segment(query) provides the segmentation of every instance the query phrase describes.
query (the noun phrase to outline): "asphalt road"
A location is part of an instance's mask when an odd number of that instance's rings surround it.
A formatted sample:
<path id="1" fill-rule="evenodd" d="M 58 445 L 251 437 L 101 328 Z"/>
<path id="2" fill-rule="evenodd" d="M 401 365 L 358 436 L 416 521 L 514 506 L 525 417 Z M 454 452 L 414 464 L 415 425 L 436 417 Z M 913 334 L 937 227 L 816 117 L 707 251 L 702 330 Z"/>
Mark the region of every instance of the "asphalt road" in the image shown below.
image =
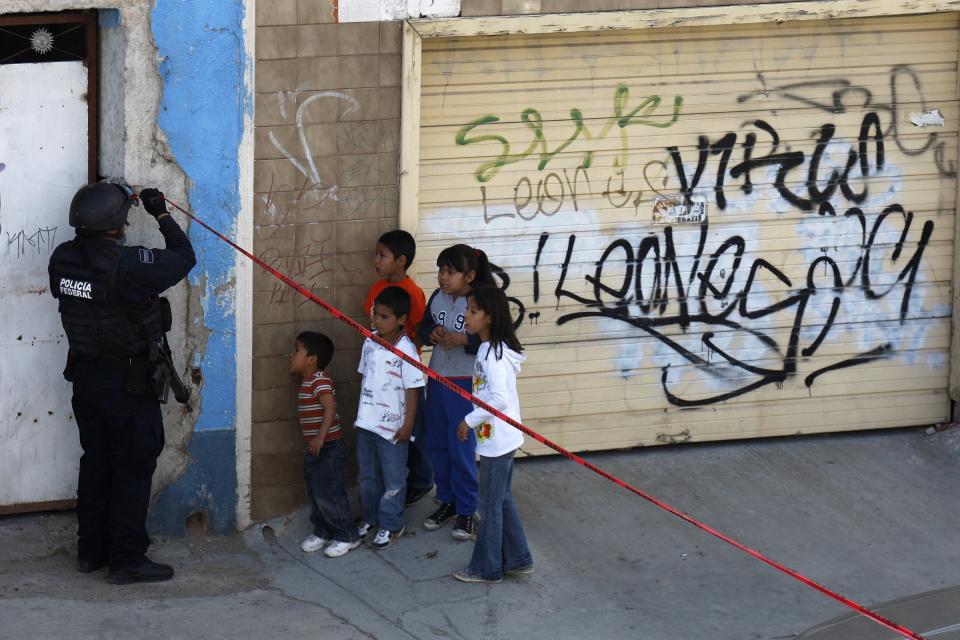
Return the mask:
<path id="1" fill-rule="evenodd" d="M 151 555 L 174 564 L 179 575 L 170 583 L 121 587 L 105 584 L 102 574 L 84 576 L 73 571 L 73 514 L 51 514 L 0 518 L 0 638 L 231 638 L 416 639 L 459 638 L 706 640 L 787 639 L 846 610 L 841 605 L 629 493 L 559 457 L 519 460 L 513 488 L 535 557 L 536 574 L 495 585 L 460 584 L 448 576 L 469 559 L 470 545 L 450 539 L 449 528 L 429 533 L 418 526 L 434 505 L 427 499 L 407 511 L 408 535 L 382 553 L 362 548 L 336 560 L 299 552 L 298 543 L 309 529 L 303 511 L 226 539 L 202 536 L 158 541 Z M 845 595 L 867 605 L 960 583 L 960 427 L 929 435 L 918 429 L 654 448 L 590 455 L 590 460 L 725 533 Z M 891 635 L 878 627 L 878 640 Z"/>

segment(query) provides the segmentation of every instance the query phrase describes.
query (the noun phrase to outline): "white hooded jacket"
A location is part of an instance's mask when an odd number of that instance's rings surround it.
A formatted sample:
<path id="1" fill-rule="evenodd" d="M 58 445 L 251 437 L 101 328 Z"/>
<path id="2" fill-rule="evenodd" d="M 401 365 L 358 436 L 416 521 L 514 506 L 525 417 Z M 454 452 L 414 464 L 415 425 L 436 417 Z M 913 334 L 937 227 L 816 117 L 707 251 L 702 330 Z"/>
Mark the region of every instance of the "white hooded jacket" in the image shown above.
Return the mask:
<path id="1" fill-rule="evenodd" d="M 477 397 L 518 422 L 521 422 L 516 381 L 520 366 L 526 357 L 503 345 L 501 357 L 497 359 L 496 352 L 488 341 L 480 345 L 475 361 L 472 391 Z M 473 409 L 464 419 L 465 423 L 477 432 L 477 454 L 486 457 L 498 457 L 519 448 L 524 441 L 523 434 L 517 429 L 483 409 L 474 405 Z"/>

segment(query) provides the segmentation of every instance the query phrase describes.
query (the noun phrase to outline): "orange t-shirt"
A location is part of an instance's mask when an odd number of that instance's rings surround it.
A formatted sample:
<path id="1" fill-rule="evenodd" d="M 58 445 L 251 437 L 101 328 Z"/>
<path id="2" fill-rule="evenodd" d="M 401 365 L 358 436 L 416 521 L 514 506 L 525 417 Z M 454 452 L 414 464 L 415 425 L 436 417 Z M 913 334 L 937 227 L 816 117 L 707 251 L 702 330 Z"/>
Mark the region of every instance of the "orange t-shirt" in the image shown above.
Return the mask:
<path id="1" fill-rule="evenodd" d="M 416 343 L 416 328 L 422 320 L 426 309 L 426 301 L 424 291 L 408 276 L 398 282 L 392 283 L 387 279 L 379 280 L 372 285 L 367 295 L 364 305 L 365 313 L 370 316 L 375 298 L 388 286 L 397 286 L 407 291 L 411 299 L 411 309 L 405 327 L 406 334 Z"/>

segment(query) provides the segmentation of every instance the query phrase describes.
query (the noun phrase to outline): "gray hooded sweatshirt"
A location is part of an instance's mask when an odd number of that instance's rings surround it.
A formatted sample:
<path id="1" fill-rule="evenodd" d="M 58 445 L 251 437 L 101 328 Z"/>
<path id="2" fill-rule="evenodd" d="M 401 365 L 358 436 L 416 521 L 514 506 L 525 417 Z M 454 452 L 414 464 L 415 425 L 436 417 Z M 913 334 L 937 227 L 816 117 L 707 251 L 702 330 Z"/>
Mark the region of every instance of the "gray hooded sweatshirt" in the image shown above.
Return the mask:
<path id="1" fill-rule="evenodd" d="M 467 296 L 454 297 L 437 288 L 427 302 L 425 316 L 418 328 L 418 333 L 424 345 L 430 345 L 429 336 L 436 327 L 442 326 L 449 332 L 465 333 L 465 313 L 467 306 Z M 478 336 L 468 336 L 468 345 L 460 347 L 445 348 L 437 345 L 433 346 L 429 366 L 438 373 L 446 377 L 472 378 L 475 358 L 480 345 Z"/>

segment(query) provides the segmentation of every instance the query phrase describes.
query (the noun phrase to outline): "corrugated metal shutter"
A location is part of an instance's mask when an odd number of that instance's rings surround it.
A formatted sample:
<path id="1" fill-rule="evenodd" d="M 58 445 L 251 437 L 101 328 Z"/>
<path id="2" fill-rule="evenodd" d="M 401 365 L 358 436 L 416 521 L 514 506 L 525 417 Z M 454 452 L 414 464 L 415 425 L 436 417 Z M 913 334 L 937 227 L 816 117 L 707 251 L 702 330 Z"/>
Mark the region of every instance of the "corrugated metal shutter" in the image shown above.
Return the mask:
<path id="1" fill-rule="evenodd" d="M 534 428 L 575 451 L 688 440 L 708 440 L 927 424 L 947 418 L 957 146 L 957 14 L 725 27 L 427 40 L 423 41 L 417 279 L 429 293 L 435 286 L 435 257 L 442 248 L 460 241 L 483 248 L 506 275 L 529 359 L 521 380 L 523 418 Z"/>

